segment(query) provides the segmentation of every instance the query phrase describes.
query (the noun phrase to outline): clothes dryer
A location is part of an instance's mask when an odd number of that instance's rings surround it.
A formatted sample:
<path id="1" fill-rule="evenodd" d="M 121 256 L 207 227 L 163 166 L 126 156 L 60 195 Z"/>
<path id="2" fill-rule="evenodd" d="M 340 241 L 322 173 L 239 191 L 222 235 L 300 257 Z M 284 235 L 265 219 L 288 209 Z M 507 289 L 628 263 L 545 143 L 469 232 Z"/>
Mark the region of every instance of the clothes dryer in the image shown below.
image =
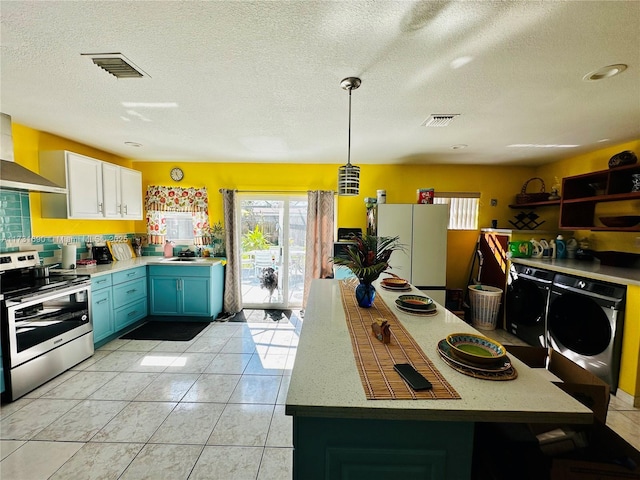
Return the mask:
<path id="1" fill-rule="evenodd" d="M 505 304 L 506 330 L 531 345 L 546 347 L 547 315 L 551 288 L 555 273 L 547 270 L 512 263 L 509 272 Z"/>
<path id="2" fill-rule="evenodd" d="M 548 317 L 548 340 L 550 346 L 597 376 L 610 385 L 613 394 L 617 388 L 620 362 L 626 290 L 625 286 L 561 274 L 556 274 L 552 288 Z"/>

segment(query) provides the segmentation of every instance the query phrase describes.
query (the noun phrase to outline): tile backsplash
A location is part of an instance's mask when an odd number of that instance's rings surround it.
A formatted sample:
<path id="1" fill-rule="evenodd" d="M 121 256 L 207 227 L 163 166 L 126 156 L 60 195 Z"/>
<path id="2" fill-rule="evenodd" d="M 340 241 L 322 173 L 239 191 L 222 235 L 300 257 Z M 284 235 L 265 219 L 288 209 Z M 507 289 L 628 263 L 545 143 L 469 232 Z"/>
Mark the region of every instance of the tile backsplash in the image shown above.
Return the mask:
<path id="1" fill-rule="evenodd" d="M 1 189 L 0 192 L 0 243 L 8 239 L 25 238 L 31 236 L 31 227 L 30 212 L 29 193 L 23 192 Z"/>

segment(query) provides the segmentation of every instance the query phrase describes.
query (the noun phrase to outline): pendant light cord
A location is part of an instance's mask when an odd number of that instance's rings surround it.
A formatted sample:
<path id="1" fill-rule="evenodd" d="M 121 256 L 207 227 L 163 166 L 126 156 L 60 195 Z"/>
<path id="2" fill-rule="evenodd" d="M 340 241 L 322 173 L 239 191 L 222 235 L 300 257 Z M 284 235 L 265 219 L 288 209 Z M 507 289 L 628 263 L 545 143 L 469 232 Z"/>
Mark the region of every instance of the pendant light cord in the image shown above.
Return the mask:
<path id="1" fill-rule="evenodd" d="M 352 87 L 348 88 L 349 94 L 349 112 L 348 133 L 348 157 L 347 166 L 350 166 L 350 157 L 351 135 L 351 101 Z"/>

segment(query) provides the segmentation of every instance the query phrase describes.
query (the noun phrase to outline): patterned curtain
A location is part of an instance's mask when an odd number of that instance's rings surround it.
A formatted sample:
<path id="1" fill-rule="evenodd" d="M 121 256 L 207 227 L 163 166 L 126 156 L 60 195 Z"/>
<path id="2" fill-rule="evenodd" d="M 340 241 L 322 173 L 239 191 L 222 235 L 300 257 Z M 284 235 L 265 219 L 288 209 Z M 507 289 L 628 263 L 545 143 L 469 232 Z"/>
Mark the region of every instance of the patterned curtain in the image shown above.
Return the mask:
<path id="1" fill-rule="evenodd" d="M 308 191 L 308 200 L 306 246 L 305 273 L 303 299 L 303 305 L 305 309 L 311 281 L 314 279 L 330 277 L 333 272 L 333 264 L 331 260 L 333 253 L 334 229 L 334 191 Z"/>
<path id="2" fill-rule="evenodd" d="M 206 187 L 198 188 L 186 188 L 149 185 L 147 189 L 145 200 L 148 238 L 150 244 L 164 244 L 166 235 L 166 212 L 187 212 L 192 213 L 194 238 L 194 245 L 206 245 L 212 242 L 209 236 L 208 197 Z"/>
<path id="3" fill-rule="evenodd" d="M 237 193 L 235 190 L 221 189 L 223 197 L 224 223 L 226 225 L 225 234 L 225 240 L 227 248 L 227 262 L 225 274 L 224 297 L 224 312 L 231 313 L 236 313 L 243 310 L 241 286 L 241 264 L 240 241 L 240 223 L 237 217 Z"/>

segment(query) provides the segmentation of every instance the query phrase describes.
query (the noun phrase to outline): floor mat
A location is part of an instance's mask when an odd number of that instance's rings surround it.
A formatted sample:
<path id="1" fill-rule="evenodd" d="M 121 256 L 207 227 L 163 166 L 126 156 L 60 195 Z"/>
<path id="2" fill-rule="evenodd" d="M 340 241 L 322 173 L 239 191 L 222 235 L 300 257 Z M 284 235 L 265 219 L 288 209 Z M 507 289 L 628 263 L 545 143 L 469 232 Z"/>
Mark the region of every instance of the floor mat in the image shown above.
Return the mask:
<path id="1" fill-rule="evenodd" d="M 121 339 L 140 340 L 184 341 L 191 340 L 210 324 L 207 322 L 158 321 L 149 321 L 132 331 L 120 337 Z"/>

